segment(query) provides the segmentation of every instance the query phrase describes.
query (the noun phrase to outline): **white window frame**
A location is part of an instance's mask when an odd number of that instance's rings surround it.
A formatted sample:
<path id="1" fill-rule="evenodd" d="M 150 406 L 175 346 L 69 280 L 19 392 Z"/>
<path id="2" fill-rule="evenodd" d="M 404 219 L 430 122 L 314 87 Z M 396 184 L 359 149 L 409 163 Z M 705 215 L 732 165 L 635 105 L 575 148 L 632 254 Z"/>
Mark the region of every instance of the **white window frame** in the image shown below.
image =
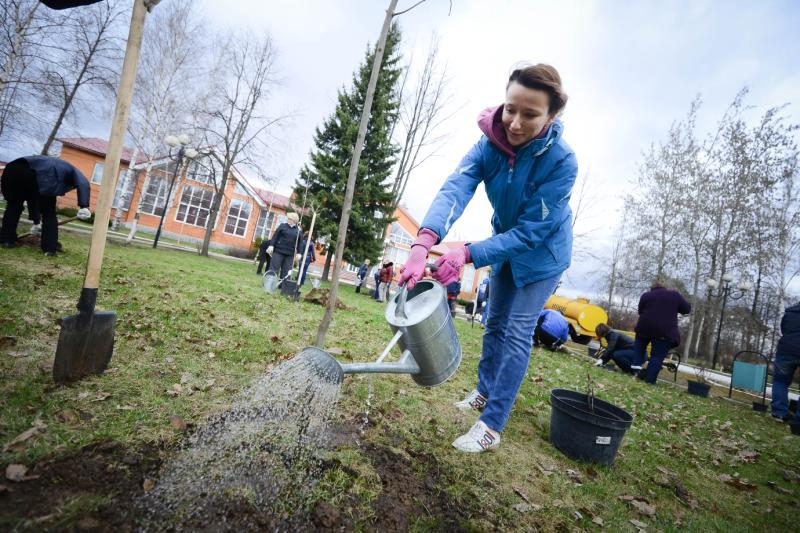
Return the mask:
<path id="1" fill-rule="evenodd" d="M 169 179 L 165 176 L 158 176 L 151 173 L 142 191 L 139 201 L 142 213 L 155 216 L 161 216 L 161 213 L 157 213 L 159 208 L 166 209 L 167 200 L 166 196 L 169 185 L 167 181 Z M 161 184 L 156 191 L 152 210 L 148 211 L 144 206 L 145 200 L 145 195 L 148 195 L 148 191 L 152 183 L 156 179 L 161 180 Z"/>
<path id="2" fill-rule="evenodd" d="M 216 180 L 212 170 L 195 159 L 191 162 L 186 174 L 187 179 L 200 183 L 213 186 L 216 184 Z"/>
<path id="3" fill-rule="evenodd" d="M 245 238 L 246 237 L 252 212 L 252 204 L 244 200 L 238 199 L 232 199 L 229 204 L 225 222 L 223 228 L 223 233 L 231 235 L 241 238 Z M 235 217 L 236 221 L 234 225 L 234 231 L 230 233 L 227 229 L 229 219 L 233 217 L 231 211 L 237 203 L 238 205 L 239 213 Z M 241 235 L 235 232 L 239 227 L 238 223 L 243 220 L 245 221 L 244 231 Z M 246 206 L 247 210 L 247 218 L 241 218 L 242 206 Z"/>
<path id="4" fill-rule="evenodd" d="M 415 239 L 396 221 L 391 223 L 389 239 L 395 243 L 404 244 L 408 246 L 412 245 Z"/>
<path id="5" fill-rule="evenodd" d="M 203 187 L 189 184 L 185 184 L 181 192 L 174 218 L 175 222 L 202 228 L 207 228 L 208 222 L 210 218 L 211 211 L 211 207 L 213 203 L 214 190 Z M 201 210 L 208 211 L 205 224 L 198 224 L 197 221 Z M 204 193 L 210 194 L 209 202 L 207 208 L 202 207 L 202 197 Z M 194 216 L 195 222 L 191 222 L 187 221 L 189 217 L 189 210 L 192 208 L 198 209 Z M 188 199 L 189 203 L 184 203 L 184 196 L 188 190 L 190 194 Z M 197 206 L 190 201 L 198 197 L 201 203 Z M 179 218 L 182 205 L 186 205 L 183 215 L 183 219 Z M 217 226 L 215 220 L 213 227 Z"/>
<path id="6" fill-rule="evenodd" d="M 264 239 L 270 238 L 272 234 L 275 221 L 277 214 L 275 211 L 268 211 L 264 209 L 259 209 L 259 215 L 256 220 L 256 228 L 253 235 L 253 241 L 260 237 Z M 266 232 L 259 232 L 259 226 L 263 214 L 265 218 L 263 228 L 266 228 Z"/>

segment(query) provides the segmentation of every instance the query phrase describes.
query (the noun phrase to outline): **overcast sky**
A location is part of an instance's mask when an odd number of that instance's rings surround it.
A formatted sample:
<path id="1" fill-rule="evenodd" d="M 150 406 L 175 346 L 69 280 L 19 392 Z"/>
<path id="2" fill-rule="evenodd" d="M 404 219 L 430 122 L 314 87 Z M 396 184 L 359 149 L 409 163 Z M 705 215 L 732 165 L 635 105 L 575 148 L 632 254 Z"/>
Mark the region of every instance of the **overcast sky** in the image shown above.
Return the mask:
<path id="1" fill-rule="evenodd" d="M 800 103 L 800 3 L 792 1 L 541 1 L 453 0 L 451 14 L 448 0 L 429 0 L 398 19 L 404 34 L 402 47 L 407 56 L 423 57 L 433 31 L 439 33 L 441 56 L 447 63 L 454 103 L 460 109 L 444 127 L 452 135 L 436 157 L 414 172 L 403 200 L 413 215 L 422 220 L 436 190 L 480 135 L 474 120 L 482 108 L 503 102 L 505 82 L 514 62 L 549 62 L 560 71 L 569 99 L 564 115 L 565 138 L 577 153 L 581 175 L 588 173 L 595 204 L 601 214 L 583 221 L 581 231 L 591 231 L 591 242 L 576 240 L 575 248 L 600 247 L 610 239 L 623 194 L 633 178 L 640 154 L 649 144 L 662 138 L 673 120 L 683 117 L 696 94 L 701 93 L 704 103 L 698 123 L 700 134 L 710 129 L 742 86 L 750 86 L 749 102 L 758 114 L 769 106 L 787 102 Z M 334 109 L 337 89 L 347 84 L 362 58 L 367 44 L 377 40 L 387 0 L 305 1 L 205 0 L 200 10 L 213 22 L 271 32 L 280 51 L 279 66 L 284 85 L 274 96 L 275 108 L 300 110 L 282 135 L 284 143 L 274 174 L 279 177 L 278 192 L 288 192 L 311 147 L 314 130 Z M 490 207 L 481 189 L 447 240 L 477 240 L 490 236 Z M 569 271 L 563 287 L 572 293 L 589 291 L 600 266 L 590 261 L 577 261 Z M 401 0 L 398 11 L 415 3 Z M 795 104 L 791 111 L 794 120 L 800 120 Z"/>

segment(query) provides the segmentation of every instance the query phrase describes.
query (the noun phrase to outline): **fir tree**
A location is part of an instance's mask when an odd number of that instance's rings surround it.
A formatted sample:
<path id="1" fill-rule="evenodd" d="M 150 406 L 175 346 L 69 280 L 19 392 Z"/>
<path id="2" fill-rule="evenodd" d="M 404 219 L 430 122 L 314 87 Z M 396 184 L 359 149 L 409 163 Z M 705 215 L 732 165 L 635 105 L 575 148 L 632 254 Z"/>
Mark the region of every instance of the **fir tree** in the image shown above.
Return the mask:
<path id="1" fill-rule="evenodd" d="M 376 89 L 363 150 L 360 159 L 352 210 L 347 232 L 343 259 L 351 263 L 359 263 L 365 258 L 370 258 L 374 263 L 382 250 L 384 230 L 392 214 L 391 176 L 399 148 L 391 140 L 392 129 L 398 117 L 399 99 L 397 85 L 401 72 L 399 52 L 400 30 L 394 23 L 387 38 L 385 53 Z M 310 161 L 302 169 L 295 185 L 295 194 L 302 199 L 308 187 L 308 201 L 314 203 L 318 211 L 315 234 L 330 237 L 323 279 L 327 279 L 343 204 L 348 173 L 375 53 L 374 47 L 368 46 L 363 62 L 354 74 L 351 88 L 339 90 L 337 107 L 331 116 L 315 132 L 315 146 L 310 155 Z"/>

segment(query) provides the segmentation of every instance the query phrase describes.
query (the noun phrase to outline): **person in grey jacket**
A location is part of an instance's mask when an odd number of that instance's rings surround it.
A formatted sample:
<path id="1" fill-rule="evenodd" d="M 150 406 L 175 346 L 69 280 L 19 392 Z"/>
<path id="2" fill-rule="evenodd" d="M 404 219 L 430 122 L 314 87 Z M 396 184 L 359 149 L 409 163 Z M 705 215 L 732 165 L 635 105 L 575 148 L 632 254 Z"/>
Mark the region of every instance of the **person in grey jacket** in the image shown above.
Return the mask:
<path id="1" fill-rule="evenodd" d="M 300 252 L 302 241 L 299 227 L 298 226 L 299 216 L 293 212 L 287 213 L 287 222 L 279 225 L 269 242 L 269 245 L 266 251 L 271 257 L 268 270 L 278 275 L 279 279 L 283 280 L 290 272 L 294 262 L 300 259 Z"/>
<path id="2" fill-rule="evenodd" d="M 29 211 L 34 223 L 31 233 L 41 235 L 41 248 L 45 255 L 55 256 L 58 244 L 58 221 L 56 213 L 57 196 L 62 196 L 73 189 L 77 189 L 79 209 L 76 216 L 82 220 L 87 220 L 91 217 L 90 206 L 90 186 L 88 181 L 79 170 L 67 162 L 57 158 L 46 156 L 29 156 L 19 158 L 9 163 L 5 168 L 0 181 L 0 189 L 7 203 L 0 232 L 0 241 L 5 248 L 15 247 L 17 237 L 16 233 L 24 202 L 27 202 Z"/>

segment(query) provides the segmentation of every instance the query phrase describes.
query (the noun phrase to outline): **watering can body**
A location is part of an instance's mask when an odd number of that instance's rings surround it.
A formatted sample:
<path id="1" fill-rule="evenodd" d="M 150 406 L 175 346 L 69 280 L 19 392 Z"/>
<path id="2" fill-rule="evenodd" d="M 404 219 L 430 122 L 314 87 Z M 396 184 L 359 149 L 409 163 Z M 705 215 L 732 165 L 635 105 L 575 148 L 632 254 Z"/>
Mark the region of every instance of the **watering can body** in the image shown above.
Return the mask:
<path id="1" fill-rule="evenodd" d="M 385 317 L 395 335 L 377 362 L 340 364 L 335 358 L 317 348 L 307 348 L 299 355 L 313 362 L 314 368 L 323 369 L 326 375 L 335 375 L 337 370 L 343 374 L 356 373 L 409 373 L 417 384 L 430 387 L 442 384 L 456 372 L 461 362 L 462 352 L 447 302 L 445 287 L 434 281 L 419 281 L 411 291 L 402 290 L 392 297 L 385 311 Z M 397 362 L 381 362 L 396 343 L 400 346 L 403 354 Z"/>
<path id="2" fill-rule="evenodd" d="M 267 271 L 263 279 L 263 284 L 264 290 L 268 293 L 274 293 L 277 288 L 279 281 L 278 276 L 272 271 Z"/>
<path id="3" fill-rule="evenodd" d="M 463 355 L 447 301 L 445 287 L 436 281 L 424 280 L 419 282 L 405 294 L 402 290 L 393 296 L 385 310 L 385 317 L 393 332 L 401 331 L 399 345 L 404 354 L 408 350 L 419 368 L 418 372 L 411 374 L 413 380 L 418 384 L 424 386 L 435 386 L 443 383 L 451 377 L 459 367 Z"/>

